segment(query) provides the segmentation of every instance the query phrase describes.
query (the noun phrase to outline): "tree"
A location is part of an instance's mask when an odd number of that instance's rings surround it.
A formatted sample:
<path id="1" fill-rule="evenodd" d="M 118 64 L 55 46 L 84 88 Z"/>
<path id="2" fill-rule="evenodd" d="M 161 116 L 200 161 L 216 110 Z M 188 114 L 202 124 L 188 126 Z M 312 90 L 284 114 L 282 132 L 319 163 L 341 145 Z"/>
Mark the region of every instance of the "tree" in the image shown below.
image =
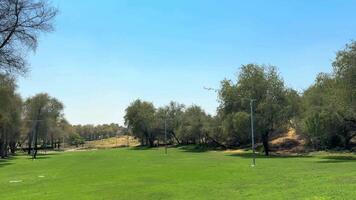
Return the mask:
<path id="1" fill-rule="evenodd" d="M 164 125 L 166 122 L 166 128 L 168 140 L 174 139 L 176 143 L 180 144 L 181 143 L 178 137 L 177 136 L 177 131 L 181 122 L 182 115 L 184 111 L 185 106 L 182 104 L 177 103 L 178 102 L 173 102 L 173 101 L 169 103 L 169 105 L 159 108 L 158 109 L 156 113 L 156 117 L 157 125 L 161 127 L 159 129 L 164 131 Z"/>
<path id="2" fill-rule="evenodd" d="M 337 95 L 338 115 L 343 121 L 343 130 L 341 133 L 345 141 L 345 147 L 350 149 L 350 142 L 356 135 L 356 42 L 352 42 L 346 46 L 346 48 L 338 52 L 335 61 L 333 62 L 335 81 L 336 79 L 337 89 L 334 94 Z"/>
<path id="3" fill-rule="evenodd" d="M 53 7 L 49 5 L 48 1 L 44 0 L 0 0 L 0 72 L 11 73 L 24 73 L 26 70 L 26 64 L 24 52 L 28 49 L 35 50 L 38 42 L 38 37 L 41 32 L 47 32 L 53 29 L 52 22 L 58 11 Z"/>
<path id="4" fill-rule="evenodd" d="M 250 99 L 254 100 L 254 113 L 256 128 L 256 133 L 260 133 L 257 137 L 257 139 L 261 139 L 264 147 L 265 154 L 269 156 L 269 139 L 271 134 L 277 131 L 282 130 L 292 117 L 293 113 L 288 101 L 287 94 L 291 92 L 291 89 L 286 88 L 275 67 L 268 67 L 252 64 L 242 65 L 236 84 L 231 81 L 227 80 L 222 81 L 221 89 L 219 92 L 220 104 L 218 112 L 222 121 L 222 125 L 223 131 L 230 133 L 232 132 L 236 139 L 240 140 L 242 144 L 247 141 L 247 128 L 250 122 L 248 119 L 250 114 Z"/>
<path id="5" fill-rule="evenodd" d="M 180 117 L 180 121 L 181 121 L 178 127 L 177 134 L 177 136 L 181 142 L 181 143 L 186 144 L 199 144 L 206 143 L 206 139 L 207 133 L 206 125 L 208 116 L 206 114 L 199 106 L 194 105 L 189 107 L 188 107 Z"/>
<path id="6" fill-rule="evenodd" d="M 155 115 L 155 108 L 152 103 L 148 102 L 142 101 L 138 99 L 132 103 L 130 105 L 127 109 L 126 107 L 126 113 L 124 117 L 125 121 L 125 123 L 133 132 L 134 136 L 139 138 L 141 140 L 141 144 L 146 145 L 152 147 L 154 146 L 155 136 L 153 130 Z"/>
<path id="7" fill-rule="evenodd" d="M 15 152 L 16 146 L 16 142 L 20 136 L 21 118 L 21 113 L 22 101 L 19 95 L 18 96 L 15 92 L 16 87 L 14 79 L 8 76 L 2 75 L 0 73 L 0 134 L 0 157 L 4 158 L 8 156 L 8 146 L 13 154 Z"/>
<path id="8" fill-rule="evenodd" d="M 315 149 L 336 148 L 351 148 L 350 142 L 356 135 L 356 50 L 356 43 L 352 42 L 351 44 L 346 45 L 346 48 L 338 52 L 335 60 L 333 63 L 334 71 L 330 74 L 323 73 L 319 74 L 314 84 L 307 89 L 303 95 L 303 122 L 302 126 L 305 133 L 308 137 L 312 145 Z"/>
<path id="9" fill-rule="evenodd" d="M 36 158 L 38 145 L 38 140 L 42 139 L 43 143 L 46 144 L 48 139 L 48 133 L 52 126 L 56 126 L 58 122 L 62 119 L 63 115 L 62 113 L 63 109 L 63 104 L 56 99 L 44 93 L 41 93 L 29 98 L 25 102 L 24 107 L 24 111 L 25 119 L 29 128 L 30 132 L 28 134 L 28 154 L 32 153 L 31 152 L 31 146 L 33 142 L 34 147 L 33 157 Z"/>
<path id="10" fill-rule="evenodd" d="M 77 147 L 80 145 L 83 145 L 84 143 L 84 138 L 82 137 L 77 133 L 72 133 L 70 134 L 69 134 L 68 138 L 70 146 L 71 145 L 73 145 Z"/>

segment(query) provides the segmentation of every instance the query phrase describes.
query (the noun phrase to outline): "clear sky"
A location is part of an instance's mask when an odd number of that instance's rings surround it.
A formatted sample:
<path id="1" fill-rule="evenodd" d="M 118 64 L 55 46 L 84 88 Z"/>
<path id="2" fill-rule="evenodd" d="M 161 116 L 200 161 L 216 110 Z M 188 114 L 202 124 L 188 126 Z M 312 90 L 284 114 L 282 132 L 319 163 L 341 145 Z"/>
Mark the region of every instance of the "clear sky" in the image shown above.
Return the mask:
<path id="1" fill-rule="evenodd" d="M 55 23 L 56 31 L 41 36 L 39 46 L 36 52 L 29 55 L 30 73 L 19 81 L 19 90 L 24 98 L 40 92 L 46 92 L 62 101 L 65 105 L 65 116 L 72 124 L 85 123 L 99 124 L 113 122 L 123 124 L 125 109 L 132 101 L 138 98 L 152 102 L 157 106 L 162 106 L 173 100 L 187 105 L 196 104 L 202 106 L 209 114 L 214 114 L 218 104 L 216 93 L 202 89 L 205 87 L 218 87 L 223 78 L 234 79 L 240 65 L 250 63 L 277 65 L 287 85 L 301 91 L 311 85 L 318 72 L 331 72 L 331 62 L 335 56 L 335 52 L 356 37 L 356 1 L 336 0 L 282 0 L 258 1 L 218 0 L 214 1 L 204 0 L 83 0 L 52 0 L 60 11 Z"/>

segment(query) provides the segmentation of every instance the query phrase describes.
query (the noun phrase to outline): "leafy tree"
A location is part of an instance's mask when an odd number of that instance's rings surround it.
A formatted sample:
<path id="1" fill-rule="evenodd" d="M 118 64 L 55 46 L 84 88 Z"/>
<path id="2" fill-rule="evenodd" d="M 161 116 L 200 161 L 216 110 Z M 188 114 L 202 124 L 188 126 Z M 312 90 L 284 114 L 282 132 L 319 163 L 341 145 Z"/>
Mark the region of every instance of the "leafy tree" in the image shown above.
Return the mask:
<path id="1" fill-rule="evenodd" d="M 155 136 L 153 129 L 155 117 L 155 109 L 152 103 L 148 102 L 142 101 L 138 99 L 132 103 L 130 105 L 127 109 L 126 107 L 126 113 L 124 117 L 125 121 L 125 123 L 133 132 L 134 136 L 139 138 L 141 140 L 141 144 L 145 144 L 151 147 L 153 147 L 154 146 Z"/>
<path id="2" fill-rule="evenodd" d="M 25 102 L 24 107 L 24 111 L 25 119 L 29 128 L 30 132 L 28 134 L 28 154 L 32 153 L 31 152 L 31 146 L 33 142 L 34 148 L 33 157 L 36 158 L 39 139 L 42 139 L 43 143 L 46 144 L 48 139 L 48 133 L 51 127 L 55 126 L 59 123 L 63 116 L 62 112 L 63 110 L 63 106 L 61 102 L 45 93 L 41 93 L 29 98 Z"/>
<path id="3" fill-rule="evenodd" d="M 205 128 L 208 117 L 206 114 L 199 106 L 194 105 L 192 106 L 187 108 L 180 118 L 180 123 L 177 132 L 177 136 L 181 142 L 181 143 L 186 144 L 199 144 L 206 143 L 207 128 L 206 130 Z"/>
<path id="4" fill-rule="evenodd" d="M 338 115 L 343 121 L 343 130 L 341 133 L 345 141 L 345 147 L 350 148 L 350 142 L 356 135 L 356 41 L 346 45 L 346 48 L 338 52 L 335 60 L 333 63 L 334 70 L 334 74 L 337 86 L 337 91 L 334 91 L 337 96 L 336 100 L 337 104 Z"/>
<path id="5" fill-rule="evenodd" d="M 239 146 L 243 145 L 248 144 L 250 143 L 249 138 L 250 140 L 250 116 L 248 113 L 244 112 L 235 112 L 237 113 L 232 113 L 225 116 L 223 120 L 221 121 L 222 127 L 222 132 L 223 136 L 222 141 L 226 146 Z"/>
<path id="6" fill-rule="evenodd" d="M 220 101 L 219 112 L 218 112 L 222 120 L 222 124 L 223 131 L 227 135 L 231 134 L 229 138 L 235 145 L 239 139 L 241 144 L 247 142 L 247 132 L 250 121 L 248 120 L 250 113 L 250 99 L 254 100 L 254 113 L 256 128 L 256 133 L 261 133 L 256 137 L 261 139 L 264 147 L 265 154 L 269 156 L 269 139 L 271 134 L 284 128 L 293 115 L 293 110 L 289 104 L 288 96 L 291 92 L 291 89 L 286 88 L 283 81 L 279 76 L 275 67 L 268 67 L 252 64 L 242 65 L 236 84 L 231 81 L 225 80 L 222 83 L 221 89 L 219 92 Z"/>
<path id="7" fill-rule="evenodd" d="M 10 147 L 12 153 L 14 153 L 16 148 L 16 142 L 20 136 L 21 118 L 21 111 L 22 101 L 19 95 L 15 93 L 16 86 L 14 81 L 11 77 L 0 74 L 0 134 L 0 157 L 4 158 L 8 156 L 8 147 Z"/>
<path id="8" fill-rule="evenodd" d="M 82 137 L 77 133 L 72 133 L 70 134 L 69 134 L 68 138 L 70 146 L 71 145 L 73 145 L 77 147 L 80 145 L 83 145 L 84 143 L 84 138 Z"/>
<path id="9" fill-rule="evenodd" d="M 26 49 L 30 49 L 35 50 L 37 46 L 39 33 L 51 31 L 53 29 L 52 24 L 53 20 L 57 13 L 57 10 L 53 7 L 45 0 L 0 0 L 0 72 L 13 73 L 11 72 L 22 73 L 26 72 L 26 62 L 24 53 Z"/>
<path id="10" fill-rule="evenodd" d="M 181 143 L 178 137 L 177 136 L 177 131 L 181 122 L 182 115 L 184 111 L 185 106 L 176 102 L 170 102 L 169 105 L 159 108 L 158 109 L 156 113 L 156 123 L 160 128 L 162 134 L 164 134 L 164 125 L 166 122 L 167 139 L 170 140 L 174 139 L 175 142 L 179 144 Z"/>
<path id="11" fill-rule="evenodd" d="M 351 147 L 350 142 L 356 135 L 356 79 L 356 43 L 352 42 L 351 44 L 347 45 L 345 49 L 338 52 L 335 60 L 333 63 L 334 71 L 330 74 L 323 73 L 319 74 L 314 84 L 305 91 L 303 97 L 303 106 L 304 110 L 303 115 L 303 130 L 310 140 L 310 144 L 316 149 L 320 149 L 340 147 L 349 148 Z"/>

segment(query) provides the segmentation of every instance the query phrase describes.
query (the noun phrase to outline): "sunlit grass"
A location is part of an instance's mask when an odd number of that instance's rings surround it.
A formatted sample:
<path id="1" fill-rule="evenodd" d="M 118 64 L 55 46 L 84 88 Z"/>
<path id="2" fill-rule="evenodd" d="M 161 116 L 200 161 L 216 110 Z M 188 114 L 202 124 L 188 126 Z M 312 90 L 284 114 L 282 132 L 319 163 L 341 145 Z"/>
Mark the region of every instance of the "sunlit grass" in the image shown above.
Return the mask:
<path id="1" fill-rule="evenodd" d="M 26 156 L 18 156 L 6 161 L 0 161 L 0 199 L 67 199 L 185 199 L 353 199 L 356 195 L 356 158 L 353 154 L 341 155 L 331 155 L 327 154 L 297 157 L 276 157 L 266 158 L 262 156 L 257 156 L 257 167 L 251 167 L 251 154 L 247 153 L 238 154 L 219 152 L 204 152 L 172 148 L 166 156 L 163 149 L 137 149 L 118 149 L 76 152 L 56 153 L 40 156 L 37 160 L 33 161 Z"/>

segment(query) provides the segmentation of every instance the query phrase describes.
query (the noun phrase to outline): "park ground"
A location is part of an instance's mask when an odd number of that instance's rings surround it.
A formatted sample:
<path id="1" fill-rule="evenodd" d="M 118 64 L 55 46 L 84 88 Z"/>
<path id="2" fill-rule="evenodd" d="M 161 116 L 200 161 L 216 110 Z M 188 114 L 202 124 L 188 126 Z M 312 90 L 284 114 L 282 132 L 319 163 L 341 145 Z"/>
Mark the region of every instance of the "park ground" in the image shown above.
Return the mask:
<path id="1" fill-rule="evenodd" d="M 22 155 L 15 156 L 8 160 L 0 160 L 0 200 L 15 199 L 32 199 L 36 200 L 67 199 L 192 199 L 320 199 L 356 199 L 356 156 L 352 154 L 315 153 L 302 156 L 272 156 L 268 158 L 261 155 L 257 155 L 257 163 L 256 167 L 251 167 L 251 152 L 198 151 L 193 148 L 169 148 L 166 156 L 163 148 L 156 148 L 148 149 L 136 147 L 100 150 L 54 153 L 39 156 L 37 160 L 31 160 L 28 156 Z"/>

